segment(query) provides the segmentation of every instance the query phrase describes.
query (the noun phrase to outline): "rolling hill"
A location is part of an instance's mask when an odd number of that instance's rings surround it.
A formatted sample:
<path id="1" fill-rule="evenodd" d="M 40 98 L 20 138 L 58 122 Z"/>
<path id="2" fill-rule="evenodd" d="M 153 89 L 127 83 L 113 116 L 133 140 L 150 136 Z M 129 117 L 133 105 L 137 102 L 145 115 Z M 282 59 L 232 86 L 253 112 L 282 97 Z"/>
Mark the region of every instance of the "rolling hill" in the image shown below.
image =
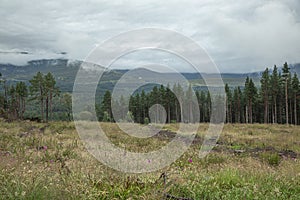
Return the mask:
<path id="1" fill-rule="evenodd" d="M 73 86 L 74 81 L 78 70 L 81 64 L 81 61 L 72 61 L 65 59 L 44 59 L 42 60 L 36 60 L 30 61 L 26 64 L 28 65 L 20 66 L 9 64 L 0 64 L 0 72 L 5 79 L 6 79 L 8 83 L 13 83 L 19 81 L 25 81 L 26 83 L 39 71 L 43 73 L 49 72 L 53 73 L 57 80 L 57 84 L 63 92 L 72 92 Z M 259 84 L 259 79 L 261 76 L 262 72 L 256 72 L 254 73 L 245 73 L 241 74 L 237 73 L 225 73 L 221 74 L 223 81 L 231 86 L 243 86 L 246 77 L 248 76 L 252 78 L 256 84 Z M 112 71 L 105 72 L 103 76 L 99 85 L 98 91 L 112 90 L 117 81 L 125 74 L 130 70 L 110 70 Z M 205 88 L 205 84 L 200 74 L 196 73 L 181 73 L 192 84 L 194 88 L 201 89 Z M 140 71 L 139 74 L 148 74 L 152 76 L 171 78 L 176 75 L 171 73 L 164 73 L 163 77 L 159 76 L 159 72 L 152 72 L 148 71 Z M 300 75 L 300 64 L 290 65 L 291 72 L 296 72 Z M 214 76 L 214 74 L 210 74 L 210 76 Z"/>

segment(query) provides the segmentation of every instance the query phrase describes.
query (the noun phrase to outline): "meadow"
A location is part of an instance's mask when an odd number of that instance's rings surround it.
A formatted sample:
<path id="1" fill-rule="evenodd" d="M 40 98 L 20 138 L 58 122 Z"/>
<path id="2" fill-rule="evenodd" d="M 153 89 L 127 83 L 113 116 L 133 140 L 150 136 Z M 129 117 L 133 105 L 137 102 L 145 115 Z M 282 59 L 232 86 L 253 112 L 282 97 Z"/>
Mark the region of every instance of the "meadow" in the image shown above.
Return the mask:
<path id="1" fill-rule="evenodd" d="M 189 150 L 170 166 L 155 172 L 140 174 L 129 174 L 116 171 L 102 164 L 87 152 L 75 129 L 74 122 L 61 122 L 39 123 L 27 121 L 12 122 L 10 123 L 0 120 L 0 199 L 300 199 L 300 130 L 298 126 L 251 124 L 226 124 L 217 145 L 207 157 L 200 159 L 198 155 L 208 124 L 200 124 L 198 132 L 194 141 Z M 174 137 L 179 124 L 166 124 L 159 134 L 149 139 L 139 139 L 126 135 L 119 130 L 116 124 L 110 123 L 101 123 L 111 141 L 116 145 L 122 146 L 124 142 L 129 150 L 137 152 L 148 152 L 163 146 Z"/>

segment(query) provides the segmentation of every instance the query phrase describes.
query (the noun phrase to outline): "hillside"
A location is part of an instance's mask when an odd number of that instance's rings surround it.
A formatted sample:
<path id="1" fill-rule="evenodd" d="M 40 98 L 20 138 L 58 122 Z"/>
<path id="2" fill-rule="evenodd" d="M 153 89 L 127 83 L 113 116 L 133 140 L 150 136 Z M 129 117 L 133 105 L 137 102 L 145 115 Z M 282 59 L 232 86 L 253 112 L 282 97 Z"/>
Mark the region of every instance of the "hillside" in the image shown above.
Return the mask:
<path id="1" fill-rule="evenodd" d="M 49 72 L 53 73 L 57 80 L 57 84 L 63 92 L 71 92 L 73 88 L 73 84 L 75 79 L 76 74 L 81 64 L 81 61 L 70 61 L 66 59 L 45 59 L 41 60 L 36 60 L 30 61 L 26 64 L 28 65 L 20 66 L 9 64 L 0 64 L 0 72 L 10 84 L 11 83 L 19 81 L 23 81 L 27 82 L 39 71 L 43 73 Z M 256 72 L 252 73 L 225 73 L 221 74 L 225 84 L 226 82 L 231 86 L 243 86 L 246 77 L 249 76 L 254 80 L 255 84 L 259 84 L 259 80 L 262 72 Z M 111 71 L 104 73 L 98 91 L 111 90 L 114 86 L 117 80 L 119 80 L 128 70 L 111 70 Z M 194 73 L 181 73 L 192 84 L 194 88 L 201 89 L 205 88 L 205 84 L 200 74 Z M 300 73 L 300 64 L 296 64 L 294 65 L 290 65 L 291 71 L 294 72 Z M 171 78 L 176 74 L 169 73 L 165 73 L 163 77 Z M 147 72 L 151 75 L 158 74 L 157 72 Z M 211 76 L 215 76 L 212 73 Z"/>

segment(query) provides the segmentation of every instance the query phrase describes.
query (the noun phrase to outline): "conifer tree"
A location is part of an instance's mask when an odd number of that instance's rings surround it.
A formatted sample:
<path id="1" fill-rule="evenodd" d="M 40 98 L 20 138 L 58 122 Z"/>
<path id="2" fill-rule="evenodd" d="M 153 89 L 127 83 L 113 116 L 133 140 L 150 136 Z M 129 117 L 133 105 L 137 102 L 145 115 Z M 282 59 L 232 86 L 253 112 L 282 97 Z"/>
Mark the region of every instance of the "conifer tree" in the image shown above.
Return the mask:
<path id="1" fill-rule="evenodd" d="M 299 80 L 296 73 L 294 73 L 294 75 L 292 79 L 292 90 L 294 105 L 294 123 L 296 126 L 298 122 L 297 117 L 297 99 L 299 96 L 299 90 L 300 86 L 299 85 Z"/>
<path id="2" fill-rule="evenodd" d="M 262 77 L 260 81 L 261 83 L 261 96 L 263 100 L 264 104 L 264 123 L 266 123 L 266 125 L 269 121 L 269 93 L 270 81 L 269 72 L 268 68 L 266 68 L 262 75 Z"/>
<path id="3" fill-rule="evenodd" d="M 44 105 L 45 93 L 43 73 L 39 72 L 29 81 L 31 85 L 30 86 L 30 93 L 32 97 L 32 100 L 38 100 L 40 103 L 41 121 L 44 121 Z"/>
<path id="4" fill-rule="evenodd" d="M 288 126 L 289 122 L 289 107 L 288 103 L 289 97 L 289 80 L 291 76 L 290 75 L 290 70 L 289 72 L 290 67 L 289 69 L 288 65 L 286 61 L 285 64 L 283 66 L 282 73 L 283 71 L 282 76 L 285 82 L 285 113 L 286 123 Z"/>
<path id="5" fill-rule="evenodd" d="M 277 117 L 278 116 L 277 109 L 278 98 L 280 91 L 280 77 L 278 73 L 277 67 L 275 64 L 274 66 L 270 80 L 271 90 L 272 108 L 272 121 L 273 123 L 277 123 L 278 122 Z"/>

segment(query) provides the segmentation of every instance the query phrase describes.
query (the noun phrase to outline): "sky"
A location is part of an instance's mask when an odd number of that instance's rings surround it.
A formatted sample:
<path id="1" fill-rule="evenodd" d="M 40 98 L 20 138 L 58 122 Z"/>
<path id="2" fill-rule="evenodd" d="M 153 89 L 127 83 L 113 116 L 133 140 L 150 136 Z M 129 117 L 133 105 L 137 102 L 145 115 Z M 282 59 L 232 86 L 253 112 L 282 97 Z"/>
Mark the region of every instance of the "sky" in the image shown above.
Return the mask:
<path id="1" fill-rule="evenodd" d="M 266 67 L 271 67 L 275 64 L 281 66 L 284 62 L 293 63 L 300 62 L 300 0 L 253 0 L 249 1 L 241 0 L 189 0 L 185 1 L 179 0 L 168 1 L 156 0 L 130 1 L 108 0 L 55 0 L 51 1 L 29 0 L 24 1 L 10 0 L 0 0 L 0 63 L 10 63 L 20 65 L 24 65 L 27 61 L 36 59 L 65 58 L 75 60 L 84 60 L 95 47 L 108 39 L 121 33 L 135 29 L 150 27 L 155 28 L 161 28 L 175 31 L 189 37 L 205 50 L 218 67 L 221 72 L 253 72 L 262 70 Z M 124 68 L 136 66 L 142 63 L 165 61 L 159 64 L 169 64 L 179 67 L 179 71 L 189 71 L 189 67 L 177 61 L 176 56 L 156 53 L 142 52 L 137 52 L 130 55 L 125 56 L 117 63 Z"/>

